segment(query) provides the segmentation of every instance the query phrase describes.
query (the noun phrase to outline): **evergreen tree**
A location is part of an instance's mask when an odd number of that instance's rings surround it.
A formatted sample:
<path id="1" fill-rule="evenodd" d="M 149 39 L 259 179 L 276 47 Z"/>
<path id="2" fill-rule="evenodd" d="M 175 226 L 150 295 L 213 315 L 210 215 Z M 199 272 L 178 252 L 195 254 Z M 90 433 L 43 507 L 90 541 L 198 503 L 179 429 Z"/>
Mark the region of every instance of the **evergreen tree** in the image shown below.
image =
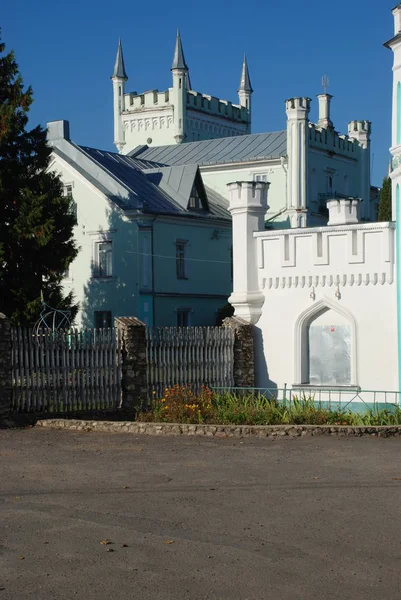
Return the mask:
<path id="1" fill-rule="evenodd" d="M 75 218 L 72 208 L 72 199 L 64 195 L 62 182 L 56 174 L 48 172 L 51 150 L 46 141 L 46 132 L 40 125 L 31 130 L 27 129 L 29 107 L 32 102 L 32 88 L 23 89 L 23 83 L 13 52 L 5 53 L 5 44 L 0 41 L 0 310 L 10 318 L 14 324 L 33 325 L 38 318 L 41 308 L 41 297 L 54 308 L 71 309 L 74 317 L 76 311 L 72 295 L 63 296 L 61 281 L 63 274 L 77 254 L 73 233 Z"/>
<path id="2" fill-rule="evenodd" d="M 391 181 L 390 177 L 385 177 L 383 181 L 382 190 L 381 190 L 379 207 L 378 218 L 379 222 L 386 221 L 392 221 L 392 188 Z"/>

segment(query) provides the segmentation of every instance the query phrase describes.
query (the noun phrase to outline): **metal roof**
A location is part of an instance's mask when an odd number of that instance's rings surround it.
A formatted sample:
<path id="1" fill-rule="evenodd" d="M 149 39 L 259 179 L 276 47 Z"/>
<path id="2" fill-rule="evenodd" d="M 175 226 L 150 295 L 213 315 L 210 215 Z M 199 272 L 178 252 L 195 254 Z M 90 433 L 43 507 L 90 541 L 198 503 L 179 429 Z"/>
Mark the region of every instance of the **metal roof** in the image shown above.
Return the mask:
<path id="1" fill-rule="evenodd" d="M 177 213 L 181 211 L 180 205 L 171 198 L 170 198 L 159 188 L 147 179 L 146 175 L 133 162 L 129 157 L 115 153 L 83 146 L 79 146 L 82 151 L 105 170 L 108 174 L 116 179 L 121 183 L 135 196 L 141 201 L 141 209 L 146 212 L 159 213 Z"/>
<path id="2" fill-rule="evenodd" d="M 177 32 L 175 48 L 172 66 L 171 68 L 172 70 L 177 69 L 187 70 L 188 68 L 185 59 L 182 44 L 180 33 L 177 28 Z"/>
<path id="3" fill-rule="evenodd" d="M 202 165 L 223 164 L 266 159 L 277 159 L 286 154 L 287 150 L 287 131 L 238 136 L 193 142 L 176 145 L 144 147 L 134 149 L 129 155 L 137 159 L 171 166 L 176 165 L 195 164 Z"/>
<path id="4" fill-rule="evenodd" d="M 119 39 L 118 47 L 115 64 L 112 76 L 112 78 L 118 78 L 126 80 L 128 79 L 125 69 L 123 54 L 122 48 L 121 39 Z"/>
<path id="5" fill-rule="evenodd" d="M 167 167 L 149 170 L 145 170 L 145 174 L 149 181 L 156 185 L 171 197 L 175 199 L 185 211 L 187 209 L 190 196 L 198 169 L 197 165 L 186 165 L 182 166 Z"/>
<path id="6" fill-rule="evenodd" d="M 205 185 L 205 189 L 209 203 L 210 209 L 218 216 L 223 218 L 227 218 L 231 220 L 231 215 L 228 209 L 229 203 L 228 199 L 215 190 Z"/>
<path id="7" fill-rule="evenodd" d="M 242 69 L 239 90 L 237 91 L 243 91 L 247 92 L 252 93 L 253 91 L 251 84 L 246 56 L 245 54 L 244 57 Z"/>
<path id="8" fill-rule="evenodd" d="M 73 161 L 55 147 L 54 151 L 65 159 L 115 203 L 123 209 L 134 209 L 153 214 L 184 216 L 204 219 L 231 218 L 228 212 L 221 209 L 221 199 L 212 198 L 209 204 L 209 212 L 205 211 L 194 212 L 187 210 L 189 199 L 199 168 L 195 165 L 150 169 L 145 169 L 143 165 L 149 165 L 146 161 L 137 160 L 127 156 L 112 152 L 71 144 L 91 159 L 96 167 L 94 174 L 90 174 L 91 168 L 82 168 L 78 156 Z M 107 177 L 99 177 L 99 167 L 103 170 L 107 175 L 125 187 L 130 194 L 127 200 L 117 197 L 107 184 Z M 103 184 L 98 180 L 102 178 Z"/>

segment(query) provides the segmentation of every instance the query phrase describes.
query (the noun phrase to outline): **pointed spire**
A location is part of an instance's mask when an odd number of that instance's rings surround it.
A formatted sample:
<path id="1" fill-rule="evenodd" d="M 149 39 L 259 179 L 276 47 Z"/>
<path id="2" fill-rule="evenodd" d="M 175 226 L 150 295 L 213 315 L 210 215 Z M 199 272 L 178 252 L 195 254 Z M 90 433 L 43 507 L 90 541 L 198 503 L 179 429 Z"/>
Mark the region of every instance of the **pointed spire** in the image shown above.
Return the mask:
<path id="1" fill-rule="evenodd" d="M 179 29 L 177 29 L 177 32 L 175 48 L 173 61 L 172 65 L 171 70 L 177 69 L 188 70 L 187 64 L 186 64 L 183 50 L 182 45 L 180 33 Z"/>
<path id="2" fill-rule="evenodd" d="M 126 80 L 128 79 L 125 69 L 123 54 L 121 40 L 121 38 L 119 38 L 118 48 L 117 53 L 115 64 L 112 76 L 112 78 L 118 78 Z"/>
<path id="3" fill-rule="evenodd" d="M 245 92 L 252 93 L 253 91 L 251 84 L 246 56 L 245 54 L 244 57 L 240 82 L 240 86 L 238 92 L 244 91 Z"/>

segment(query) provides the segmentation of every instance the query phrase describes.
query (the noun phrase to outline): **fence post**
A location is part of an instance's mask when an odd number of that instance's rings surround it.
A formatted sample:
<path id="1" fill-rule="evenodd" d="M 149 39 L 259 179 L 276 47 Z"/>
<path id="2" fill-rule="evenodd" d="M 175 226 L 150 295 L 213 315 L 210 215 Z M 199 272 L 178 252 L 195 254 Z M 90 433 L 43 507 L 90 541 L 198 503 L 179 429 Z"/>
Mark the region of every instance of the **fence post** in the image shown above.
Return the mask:
<path id="1" fill-rule="evenodd" d="M 12 394 L 12 357 L 11 334 L 11 323 L 3 313 L 0 313 L 0 421 L 8 418 L 11 410 Z"/>
<path id="2" fill-rule="evenodd" d="M 115 328 L 121 332 L 122 348 L 122 409 L 131 410 L 140 407 L 142 403 L 147 397 L 147 358 L 146 335 L 146 325 L 134 317 L 118 317 L 114 319 Z"/>
<path id="3" fill-rule="evenodd" d="M 234 387 L 255 387 L 255 371 L 254 350 L 253 325 L 246 321 L 238 317 L 229 317 L 223 320 L 223 326 L 233 328 L 235 333 L 234 344 Z"/>

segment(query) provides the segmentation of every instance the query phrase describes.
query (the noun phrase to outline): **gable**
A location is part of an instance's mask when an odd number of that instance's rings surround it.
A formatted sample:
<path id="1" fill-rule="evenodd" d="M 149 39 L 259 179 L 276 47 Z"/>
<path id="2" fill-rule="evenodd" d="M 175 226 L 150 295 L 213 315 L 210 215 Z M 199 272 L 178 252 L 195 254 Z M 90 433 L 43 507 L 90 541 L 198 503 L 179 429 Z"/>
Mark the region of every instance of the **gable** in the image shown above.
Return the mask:
<path id="1" fill-rule="evenodd" d="M 143 171 L 148 180 L 175 200 L 183 210 L 202 210 L 209 211 L 207 197 L 199 170 L 197 165 L 184 165 L 186 166 L 166 167 Z"/>

